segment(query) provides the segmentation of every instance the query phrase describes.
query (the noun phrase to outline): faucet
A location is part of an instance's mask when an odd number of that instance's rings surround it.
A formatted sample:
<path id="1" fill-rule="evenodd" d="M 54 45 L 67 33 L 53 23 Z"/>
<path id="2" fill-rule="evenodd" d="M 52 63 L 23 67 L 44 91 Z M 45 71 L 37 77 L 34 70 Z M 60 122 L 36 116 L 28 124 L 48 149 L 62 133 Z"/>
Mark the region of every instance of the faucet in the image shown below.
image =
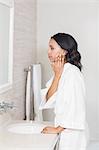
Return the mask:
<path id="1" fill-rule="evenodd" d="M 25 73 L 26 71 L 26 77 L 27 75 L 26 79 L 26 83 L 25 92 L 25 116 L 24 120 L 31 121 L 29 120 L 34 120 L 35 119 L 35 115 L 34 104 L 34 99 L 33 86 L 32 82 L 33 78 L 33 68 L 32 70 L 33 66 L 31 65 L 29 66 L 27 67 L 29 68 L 25 68 L 24 71 Z M 27 113 L 27 109 L 26 105 L 27 107 L 26 103 L 27 89 L 28 77 L 28 73 L 30 73 L 30 104 L 31 102 L 30 106 L 29 110 L 30 108 L 30 114 Z"/>
<path id="2" fill-rule="evenodd" d="M 7 112 L 7 110 L 13 109 L 14 105 L 14 103 L 13 102 L 9 103 L 3 101 L 1 102 L 0 103 L 0 113 L 5 112 Z"/>

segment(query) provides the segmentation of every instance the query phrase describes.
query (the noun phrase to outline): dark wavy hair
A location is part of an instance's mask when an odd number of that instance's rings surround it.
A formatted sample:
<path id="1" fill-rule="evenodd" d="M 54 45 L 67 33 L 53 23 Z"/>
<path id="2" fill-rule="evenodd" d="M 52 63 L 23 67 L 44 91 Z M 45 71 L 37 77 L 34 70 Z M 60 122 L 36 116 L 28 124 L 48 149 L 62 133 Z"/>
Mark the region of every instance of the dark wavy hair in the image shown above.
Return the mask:
<path id="1" fill-rule="evenodd" d="M 82 67 L 81 60 L 81 56 L 79 52 L 78 51 L 78 45 L 76 41 L 71 35 L 64 33 L 58 33 L 54 35 L 50 38 L 53 39 L 60 45 L 60 47 L 68 52 L 66 55 L 66 61 L 78 67 L 80 70 L 81 72 Z"/>

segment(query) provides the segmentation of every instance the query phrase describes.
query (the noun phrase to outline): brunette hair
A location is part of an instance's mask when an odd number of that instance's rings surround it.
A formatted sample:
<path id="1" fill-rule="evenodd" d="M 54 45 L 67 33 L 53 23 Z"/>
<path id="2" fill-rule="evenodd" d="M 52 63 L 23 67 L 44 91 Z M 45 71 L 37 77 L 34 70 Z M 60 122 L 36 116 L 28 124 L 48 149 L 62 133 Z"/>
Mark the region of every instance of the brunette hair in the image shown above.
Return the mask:
<path id="1" fill-rule="evenodd" d="M 50 38 L 53 39 L 60 45 L 60 47 L 68 52 L 65 57 L 66 57 L 66 61 L 78 67 L 80 70 L 80 72 L 82 68 L 81 59 L 81 55 L 78 50 L 78 45 L 76 41 L 71 35 L 64 33 L 58 33 L 54 35 Z"/>

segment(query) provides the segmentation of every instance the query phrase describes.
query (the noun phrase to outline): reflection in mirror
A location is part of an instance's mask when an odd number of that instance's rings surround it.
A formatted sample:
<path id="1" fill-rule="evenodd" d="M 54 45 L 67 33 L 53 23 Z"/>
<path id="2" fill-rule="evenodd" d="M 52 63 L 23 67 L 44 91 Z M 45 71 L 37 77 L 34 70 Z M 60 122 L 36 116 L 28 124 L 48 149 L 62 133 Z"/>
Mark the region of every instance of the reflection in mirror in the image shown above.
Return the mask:
<path id="1" fill-rule="evenodd" d="M 12 57 L 13 43 L 13 37 L 12 39 L 13 35 L 13 7 L 12 7 L 9 5 L 5 3 L 0 2 L 0 93 L 10 88 L 12 83 L 12 63 L 13 55 Z"/>

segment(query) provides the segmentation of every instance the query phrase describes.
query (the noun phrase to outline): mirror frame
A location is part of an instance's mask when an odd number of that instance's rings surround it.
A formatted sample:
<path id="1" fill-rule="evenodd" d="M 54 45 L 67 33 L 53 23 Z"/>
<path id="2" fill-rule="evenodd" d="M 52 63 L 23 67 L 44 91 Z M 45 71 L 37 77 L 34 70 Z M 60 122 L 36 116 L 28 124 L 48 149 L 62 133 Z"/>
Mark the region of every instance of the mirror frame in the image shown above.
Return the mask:
<path id="1" fill-rule="evenodd" d="M 10 8 L 10 21 L 9 36 L 9 60 L 8 64 L 9 62 L 8 67 L 9 65 L 8 72 L 8 82 L 0 86 L 0 94 L 7 91 L 12 88 L 13 78 L 13 43 L 14 39 L 13 41 L 14 26 L 14 0 L 0 0 L 0 3 L 4 5 L 5 5 Z"/>

